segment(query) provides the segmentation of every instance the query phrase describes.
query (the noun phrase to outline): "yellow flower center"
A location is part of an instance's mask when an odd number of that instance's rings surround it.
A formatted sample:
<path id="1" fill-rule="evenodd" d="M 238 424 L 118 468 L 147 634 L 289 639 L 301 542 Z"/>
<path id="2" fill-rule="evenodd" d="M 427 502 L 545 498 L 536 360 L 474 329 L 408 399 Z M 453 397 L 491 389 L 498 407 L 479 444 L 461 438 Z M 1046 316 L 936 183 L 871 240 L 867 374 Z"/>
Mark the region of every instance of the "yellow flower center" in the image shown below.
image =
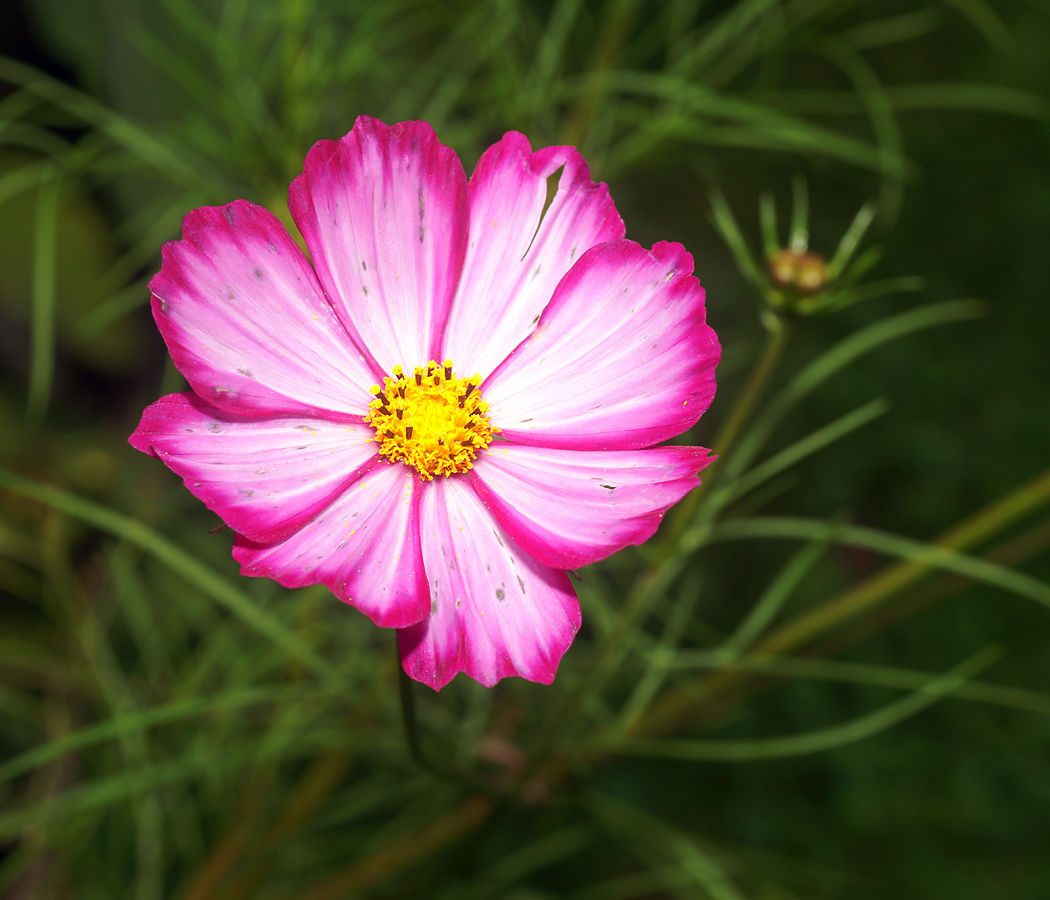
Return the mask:
<path id="1" fill-rule="evenodd" d="M 415 468 L 423 480 L 431 480 L 436 475 L 450 475 L 464 472 L 472 468 L 477 452 L 490 444 L 497 429 L 492 427 L 487 414 L 489 405 L 479 397 L 480 375 L 463 378 L 456 378 L 451 360 L 447 359 L 440 365 L 432 360 L 425 366 L 416 366 L 412 377 L 406 377 L 401 366 L 392 367 L 393 377 L 385 377 L 382 385 L 372 385 L 371 392 L 376 398 L 371 402 L 366 420 L 376 431 L 375 440 L 381 444 L 380 454 L 395 462 L 399 461 Z"/>

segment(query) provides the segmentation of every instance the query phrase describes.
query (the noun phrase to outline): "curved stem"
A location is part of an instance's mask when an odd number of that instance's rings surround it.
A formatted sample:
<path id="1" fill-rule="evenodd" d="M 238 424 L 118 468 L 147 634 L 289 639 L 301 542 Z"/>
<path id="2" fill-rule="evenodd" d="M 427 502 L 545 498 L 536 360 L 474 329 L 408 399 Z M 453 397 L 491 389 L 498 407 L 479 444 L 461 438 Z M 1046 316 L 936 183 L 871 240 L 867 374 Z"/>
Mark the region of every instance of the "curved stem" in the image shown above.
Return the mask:
<path id="1" fill-rule="evenodd" d="M 406 741 L 410 755 L 415 763 L 421 768 L 428 771 L 434 771 L 423 754 L 420 742 L 413 689 L 413 682 L 405 672 L 402 665 L 395 631 L 394 649 L 398 674 L 399 697 L 402 720 Z"/>
<path id="2" fill-rule="evenodd" d="M 489 793 L 499 793 L 493 786 L 482 784 L 468 773 L 462 773 L 429 759 L 423 750 L 420 738 L 420 730 L 417 719 L 414 692 L 414 682 L 405 672 L 402 666 L 395 633 L 394 645 L 398 675 L 399 700 L 407 747 L 412 760 L 423 770 L 437 777 L 467 789 Z"/>
<path id="3" fill-rule="evenodd" d="M 685 556 L 690 548 L 684 546 L 681 539 L 695 517 L 700 500 L 713 479 L 709 477 L 679 505 L 674 521 L 651 566 L 638 580 L 626 600 L 624 610 L 615 626 L 595 649 L 588 667 L 541 734 L 521 778 L 522 783 L 534 775 L 554 748 L 561 733 L 573 719 L 583 698 L 600 678 L 609 661 L 656 597 L 666 589 L 680 570 Z M 788 330 L 786 320 L 770 310 L 762 317 L 768 333 L 766 344 L 733 410 L 716 438 L 715 451 L 719 456 L 732 447 L 762 396 L 780 360 L 786 341 Z M 706 469 L 709 474 L 717 461 Z"/>

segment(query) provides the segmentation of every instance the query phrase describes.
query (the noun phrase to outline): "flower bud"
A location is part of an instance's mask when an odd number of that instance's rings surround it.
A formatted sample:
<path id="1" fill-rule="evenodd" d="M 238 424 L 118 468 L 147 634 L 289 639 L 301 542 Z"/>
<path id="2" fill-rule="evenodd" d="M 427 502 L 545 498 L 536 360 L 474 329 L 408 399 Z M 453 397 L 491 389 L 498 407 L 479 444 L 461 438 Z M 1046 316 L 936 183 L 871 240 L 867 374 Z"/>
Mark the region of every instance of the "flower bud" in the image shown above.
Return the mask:
<path id="1" fill-rule="evenodd" d="M 779 288 L 791 290 L 801 295 L 812 295 L 826 287 L 832 280 L 825 261 L 821 256 L 811 253 L 797 253 L 789 249 L 782 249 L 771 255 L 767 263 L 772 280 Z"/>

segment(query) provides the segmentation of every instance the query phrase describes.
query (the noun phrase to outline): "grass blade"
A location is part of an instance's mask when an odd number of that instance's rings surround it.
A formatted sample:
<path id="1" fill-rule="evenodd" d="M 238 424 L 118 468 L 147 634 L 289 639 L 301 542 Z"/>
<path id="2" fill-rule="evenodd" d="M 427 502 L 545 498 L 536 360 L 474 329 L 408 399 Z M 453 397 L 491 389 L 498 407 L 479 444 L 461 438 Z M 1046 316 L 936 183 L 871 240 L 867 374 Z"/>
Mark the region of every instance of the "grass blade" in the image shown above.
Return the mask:
<path id="1" fill-rule="evenodd" d="M 146 730 L 156 726 L 211 713 L 279 701 L 286 697 L 304 698 L 302 689 L 250 688 L 211 697 L 190 698 L 114 717 L 102 723 L 70 733 L 20 754 L 0 765 L 0 782 L 8 780 L 70 752 Z"/>
<path id="2" fill-rule="evenodd" d="M 1033 600 L 1050 609 L 1050 585 L 1032 577 L 992 562 L 963 554 L 949 547 L 935 545 L 861 526 L 844 525 L 835 530 L 834 542 L 901 558 L 922 566 L 944 569 Z M 771 538 L 819 540 L 826 533 L 827 522 L 791 517 L 756 517 L 721 523 L 708 531 L 706 542 L 712 543 L 724 540 Z"/>
<path id="3" fill-rule="evenodd" d="M 793 377 L 781 393 L 775 397 L 756 419 L 737 447 L 736 451 L 727 462 L 724 470 L 727 476 L 739 477 L 782 419 L 797 403 L 830 377 L 871 350 L 904 336 L 929 327 L 976 318 L 983 314 L 983 304 L 974 300 L 958 300 L 917 308 L 879 321 L 851 334 L 809 364 Z"/>
<path id="4" fill-rule="evenodd" d="M 58 211 L 60 192 L 60 181 L 56 178 L 43 183 L 38 189 L 34 235 L 32 294 L 32 350 L 27 407 L 27 415 L 32 421 L 39 422 L 44 418 L 50 399 L 55 357 L 55 293 Z"/>
<path id="5" fill-rule="evenodd" d="M 885 414 L 891 406 L 885 398 L 878 398 L 826 425 L 803 438 L 756 466 L 727 488 L 728 495 L 722 502 L 728 503 L 750 492 L 800 461 Z"/>
<path id="6" fill-rule="evenodd" d="M 993 646 L 981 651 L 943 675 L 930 680 L 920 689 L 906 697 L 865 716 L 844 724 L 803 734 L 775 738 L 748 740 L 632 740 L 614 747 L 602 747 L 602 751 L 620 754 L 695 761 L 741 762 L 774 759 L 813 754 L 848 745 L 873 736 L 913 716 L 954 692 L 1001 656 L 1000 648 Z"/>
<path id="7" fill-rule="evenodd" d="M 797 587 L 825 553 L 835 534 L 838 523 L 828 523 L 826 535 L 822 539 L 812 541 L 793 555 L 770 583 L 748 614 L 733 633 L 714 651 L 715 655 L 730 662 L 737 657 L 753 643 L 772 621 Z"/>
<path id="8" fill-rule="evenodd" d="M 197 587 L 255 631 L 264 636 L 316 673 L 327 679 L 338 680 L 337 672 L 300 638 L 256 604 L 253 600 L 205 565 L 140 522 L 56 488 L 23 479 L 0 468 L 0 487 L 21 495 L 32 498 L 141 547 L 176 573 Z"/>

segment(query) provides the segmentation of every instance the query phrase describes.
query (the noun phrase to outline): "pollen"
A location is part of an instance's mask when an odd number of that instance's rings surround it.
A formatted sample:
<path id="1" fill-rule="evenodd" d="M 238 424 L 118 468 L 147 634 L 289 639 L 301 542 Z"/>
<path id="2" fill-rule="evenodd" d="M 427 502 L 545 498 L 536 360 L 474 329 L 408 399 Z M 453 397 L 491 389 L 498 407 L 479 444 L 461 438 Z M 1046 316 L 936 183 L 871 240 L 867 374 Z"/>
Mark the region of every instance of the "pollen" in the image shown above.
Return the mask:
<path id="1" fill-rule="evenodd" d="M 489 445 L 498 429 L 492 426 L 487 414 L 489 406 L 480 396 L 481 377 L 477 374 L 467 378 L 457 378 L 450 358 L 439 364 L 432 360 L 425 366 L 416 366 L 411 377 L 405 376 L 402 366 L 393 366 L 392 375 L 370 389 L 373 396 L 366 421 L 375 431 L 374 440 L 380 444 L 380 455 L 415 468 L 423 480 L 428 481 L 439 475 L 449 476 L 471 470 L 478 451 Z"/>

